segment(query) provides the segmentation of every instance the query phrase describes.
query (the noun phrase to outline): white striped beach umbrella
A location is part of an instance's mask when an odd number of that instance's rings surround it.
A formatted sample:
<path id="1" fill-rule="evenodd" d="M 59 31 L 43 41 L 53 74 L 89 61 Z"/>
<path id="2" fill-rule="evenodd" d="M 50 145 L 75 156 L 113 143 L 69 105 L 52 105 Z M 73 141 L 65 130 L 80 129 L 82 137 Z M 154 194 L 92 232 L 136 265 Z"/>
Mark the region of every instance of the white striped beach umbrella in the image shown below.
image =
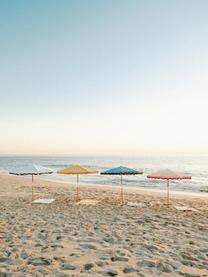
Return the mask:
<path id="1" fill-rule="evenodd" d="M 24 176 L 31 175 L 32 177 L 32 201 L 33 201 L 35 197 L 34 186 L 34 175 L 52 174 L 53 172 L 54 171 L 50 169 L 45 167 L 33 164 L 32 165 L 28 165 L 23 168 L 19 169 L 18 169 L 14 171 L 9 172 L 9 174 L 20 176 Z"/>

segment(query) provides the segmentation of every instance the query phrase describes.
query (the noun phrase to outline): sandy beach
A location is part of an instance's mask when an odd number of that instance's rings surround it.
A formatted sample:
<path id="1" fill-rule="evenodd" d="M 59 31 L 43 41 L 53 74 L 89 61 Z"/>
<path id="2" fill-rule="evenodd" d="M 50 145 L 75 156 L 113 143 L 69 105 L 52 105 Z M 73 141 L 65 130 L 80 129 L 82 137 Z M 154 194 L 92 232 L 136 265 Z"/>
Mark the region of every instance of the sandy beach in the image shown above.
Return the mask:
<path id="1" fill-rule="evenodd" d="M 166 200 L 166 192 L 158 192 L 132 188 L 125 188 L 125 200 L 137 203 L 142 203 L 142 207 L 119 206 L 117 202 L 119 194 L 119 187 L 88 185 L 81 185 L 81 199 L 95 199 L 100 201 L 95 205 L 82 205 L 74 202 L 74 188 L 73 184 L 56 183 L 36 178 L 35 185 L 36 197 L 55 198 L 54 203 L 47 205 L 39 205 L 31 204 L 31 178 L 7 176 L 0 176 L 0 276 L 55 276 L 59 277 L 74 276 L 169 276 L 208 276 L 208 196 L 203 197 L 199 195 L 176 193 L 171 193 L 171 207 L 167 208 L 164 204 Z M 198 211 L 186 212 L 175 210 L 175 205 L 192 207 Z"/>

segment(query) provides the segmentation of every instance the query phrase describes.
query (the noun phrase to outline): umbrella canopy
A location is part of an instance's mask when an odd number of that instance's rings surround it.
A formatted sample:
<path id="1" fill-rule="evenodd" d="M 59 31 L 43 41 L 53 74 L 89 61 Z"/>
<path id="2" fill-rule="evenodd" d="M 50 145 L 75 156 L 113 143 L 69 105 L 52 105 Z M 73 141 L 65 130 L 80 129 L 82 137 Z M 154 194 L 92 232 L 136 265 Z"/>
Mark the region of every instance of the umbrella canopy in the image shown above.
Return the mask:
<path id="1" fill-rule="evenodd" d="M 169 181 L 172 180 L 176 180 L 191 179 L 192 177 L 188 175 L 182 173 L 171 171 L 173 170 L 166 169 L 164 170 L 160 170 L 156 172 L 151 175 L 148 175 L 147 178 L 156 179 L 167 180 L 167 205 L 169 205 Z"/>
<path id="2" fill-rule="evenodd" d="M 45 167 L 33 164 L 20 169 L 18 169 L 15 171 L 8 172 L 11 174 L 16 175 L 37 175 L 48 174 L 52 174 L 53 172 L 54 171 L 50 169 Z"/>
<path id="3" fill-rule="evenodd" d="M 148 175 L 147 178 L 157 179 L 170 180 L 174 180 L 187 179 L 191 179 L 191 176 L 185 175 L 181 173 L 172 171 L 173 170 L 166 169 L 164 170 L 160 170 L 156 172 L 151 175 Z"/>
<path id="4" fill-rule="evenodd" d="M 98 171 L 91 169 L 90 168 L 79 165 L 73 165 L 68 167 L 67 167 L 63 169 L 57 171 L 57 173 L 62 174 L 72 174 L 76 175 L 83 174 L 93 174 L 98 172 Z"/>
<path id="5" fill-rule="evenodd" d="M 101 172 L 101 175 L 119 175 L 121 176 L 120 183 L 121 187 L 120 194 L 121 203 L 123 206 L 124 200 L 123 191 L 122 176 L 125 175 L 135 175 L 144 173 L 142 171 L 138 171 L 134 169 L 122 166 L 120 166 L 118 167 L 112 168 L 105 171 Z"/>
<path id="6" fill-rule="evenodd" d="M 32 177 L 32 201 L 33 201 L 35 196 L 34 193 L 34 185 L 33 187 L 34 179 L 34 175 L 52 174 L 53 172 L 53 170 L 49 169 L 49 168 L 33 164 L 31 165 L 27 165 L 26 167 L 19 169 L 15 170 L 17 171 L 12 171 L 8 173 L 14 175 L 23 175 L 21 176 L 27 175 L 31 175 Z"/>
<path id="7" fill-rule="evenodd" d="M 142 171 L 138 171 L 134 169 L 122 166 L 117 167 L 113 168 L 112 168 L 105 171 L 101 172 L 102 175 L 133 175 L 140 174 L 144 173 Z"/>
<path id="8" fill-rule="evenodd" d="M 80 200 L 79 193 L 79 175 L 82 174 L 94 174 L 98 172 L 98 171 L 95 170 L 84 166 L 78 165 L 73 165 L 68 167 L 67 167 L 63 169 L 58 170 L 57 172 L 58 174 L 62 174 L 77 175 L 77 181 L 76 192 L 76 196 L 75 200 L 77 201 Z"/>

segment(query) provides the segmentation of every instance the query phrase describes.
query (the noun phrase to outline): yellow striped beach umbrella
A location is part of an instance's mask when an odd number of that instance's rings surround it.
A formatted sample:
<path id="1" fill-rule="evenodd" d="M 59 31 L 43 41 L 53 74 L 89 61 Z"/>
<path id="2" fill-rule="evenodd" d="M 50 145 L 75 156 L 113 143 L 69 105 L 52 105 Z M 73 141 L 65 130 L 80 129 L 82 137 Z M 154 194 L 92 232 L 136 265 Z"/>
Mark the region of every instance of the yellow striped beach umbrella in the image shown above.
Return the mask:
<path id="1" fill-rule="evenodd" d="M 60 174 L 64 174 L 75 175 L 77 176 L 76 191 L 76 196 L 75 200 L 77 201 L 80 200 L 79 193 L 79 175 L 82 174 L 95 174 L 99 172 L 95 170 L 84 166 L 78 165 L 74 165 L 58 170 L 57 173 Z"/>

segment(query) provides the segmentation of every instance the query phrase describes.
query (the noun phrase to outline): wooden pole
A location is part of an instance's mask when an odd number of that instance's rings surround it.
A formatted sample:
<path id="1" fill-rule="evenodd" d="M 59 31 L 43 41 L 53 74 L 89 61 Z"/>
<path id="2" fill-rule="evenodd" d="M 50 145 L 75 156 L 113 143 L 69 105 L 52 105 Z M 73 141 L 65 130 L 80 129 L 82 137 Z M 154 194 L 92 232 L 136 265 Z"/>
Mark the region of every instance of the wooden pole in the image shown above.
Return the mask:
<path id="1" fill-rule="evenodd" d="M 76 194 L 76 201 L 79 201 L 79 185 L 78 187 L 79 183 L 79 174 L 77 174 L 77 181 Z"/>
<path id="2" fill-rule="evenodd" d="M 167 205 L 169 206 L 170 205 L 169 196 L 170 192 L 169 194 L 169 180 L 167 180 Z"/>
<path id="3" fill-rule="evenodd" d="M 34 186 L 34 175 L 32 175 L 32 200 L 33 202 L 35 197 Z"/>
<path id="4" fill-rule="evenodd" d="M 122 176 L 121 174 L 121 202 L 122 206 L 124 203 L 123 190 Z"/>

